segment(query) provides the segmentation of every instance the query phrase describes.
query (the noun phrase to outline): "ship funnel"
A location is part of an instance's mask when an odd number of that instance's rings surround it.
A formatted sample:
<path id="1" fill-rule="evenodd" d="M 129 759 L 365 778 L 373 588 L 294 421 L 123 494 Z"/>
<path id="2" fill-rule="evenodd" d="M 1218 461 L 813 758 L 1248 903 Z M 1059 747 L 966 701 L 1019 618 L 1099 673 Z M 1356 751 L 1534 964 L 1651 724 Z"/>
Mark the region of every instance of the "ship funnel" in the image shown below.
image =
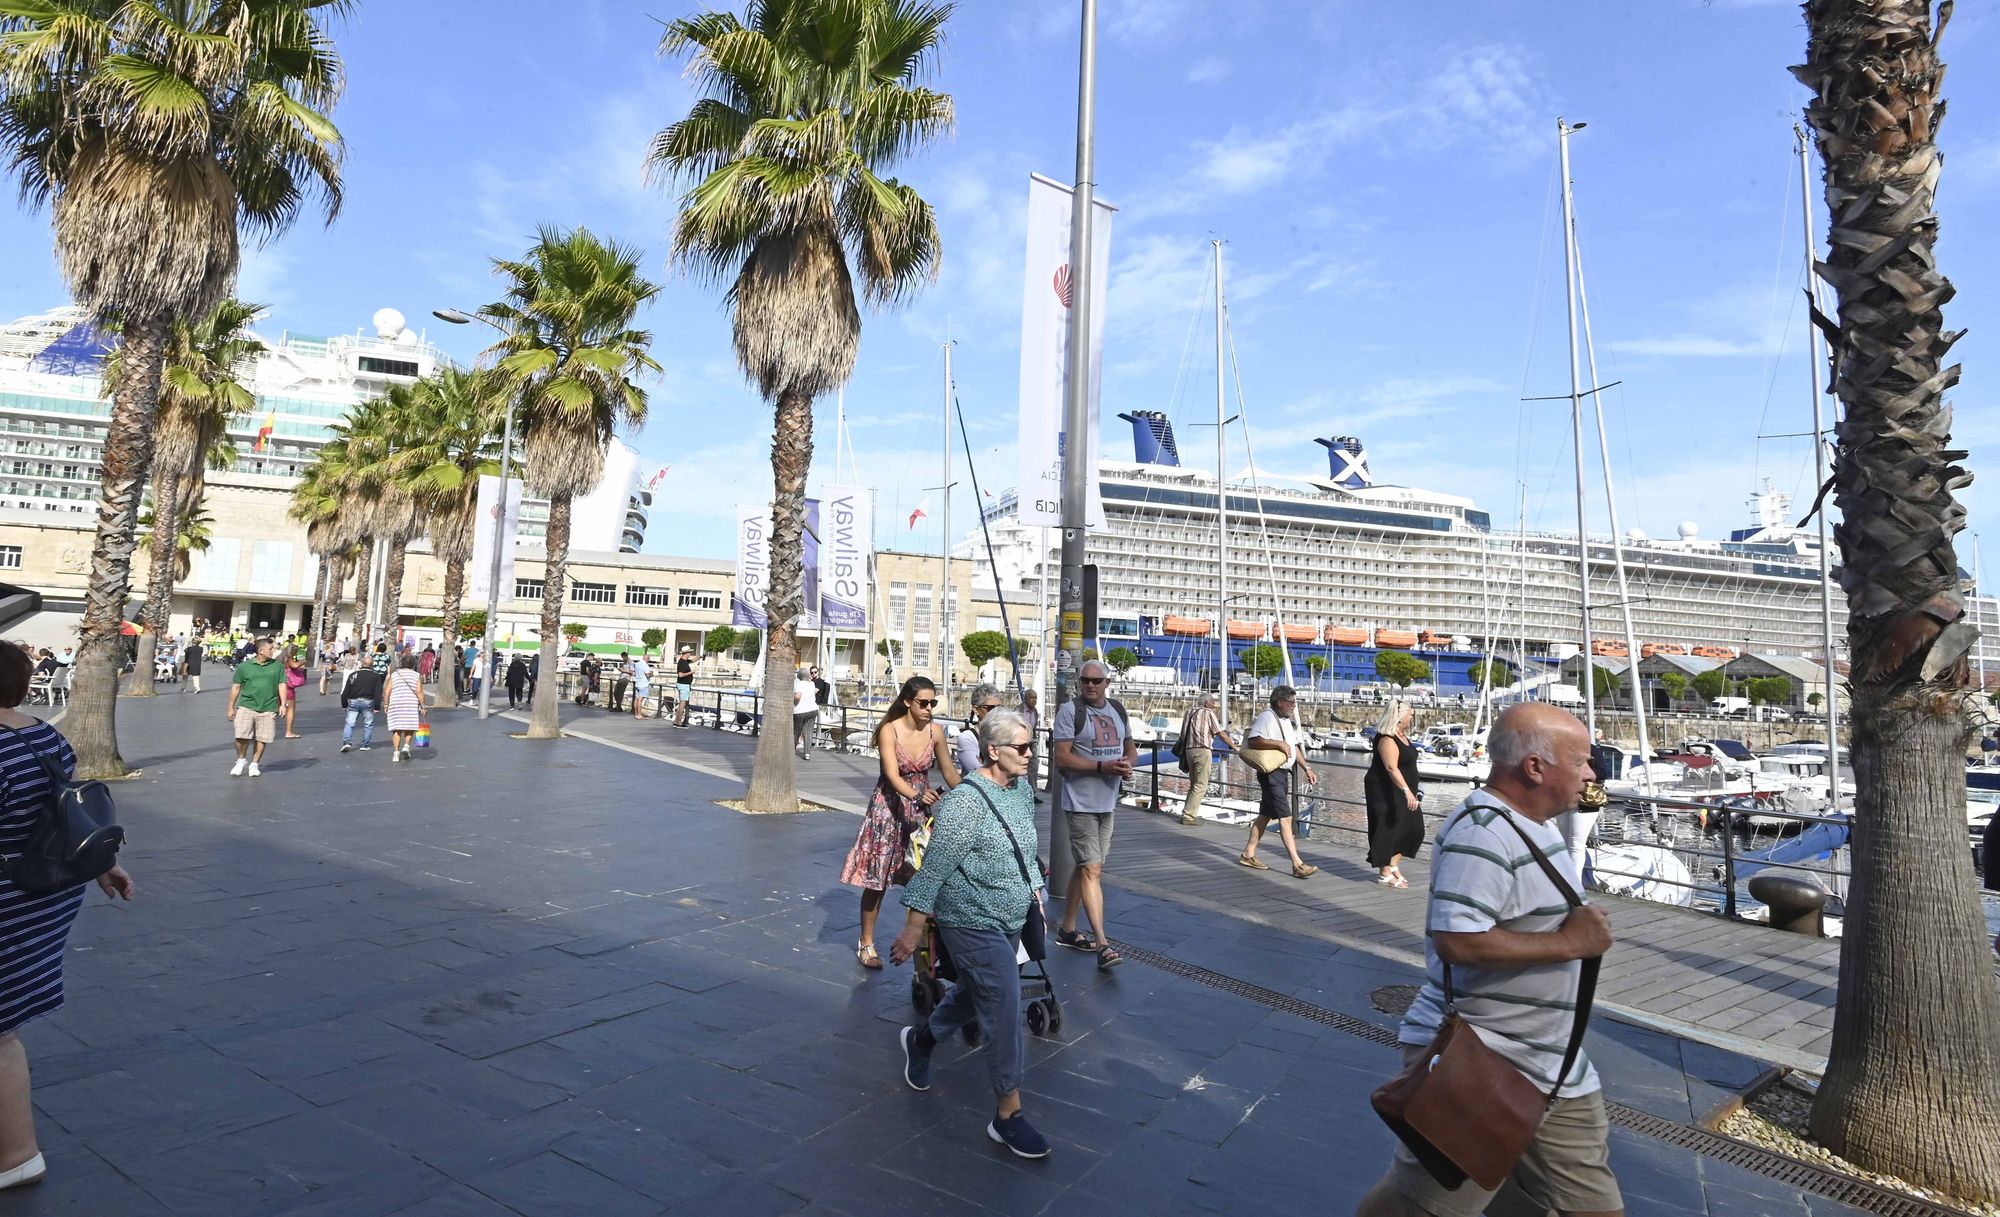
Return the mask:
<path id="1" fill-rule="evenodd" d="M 1350 436 L 1338 436 L 1314 441 L 1328 450 L 1331 478 L 1335 484 L 1347 489 L 1362 489 L 1373 485 L 1373 479 L 1368 468 L 1365 448 L 1358 438 Z"/>
<path id="2" fill-rule="evenodd" d="M 1166 415 L 1158 411 L 1134 411 L 1117 416 L 1132 425 L 1135 459 L 1138 463 L 1177 467 L 1180 463 L 1174 433 Z"/>

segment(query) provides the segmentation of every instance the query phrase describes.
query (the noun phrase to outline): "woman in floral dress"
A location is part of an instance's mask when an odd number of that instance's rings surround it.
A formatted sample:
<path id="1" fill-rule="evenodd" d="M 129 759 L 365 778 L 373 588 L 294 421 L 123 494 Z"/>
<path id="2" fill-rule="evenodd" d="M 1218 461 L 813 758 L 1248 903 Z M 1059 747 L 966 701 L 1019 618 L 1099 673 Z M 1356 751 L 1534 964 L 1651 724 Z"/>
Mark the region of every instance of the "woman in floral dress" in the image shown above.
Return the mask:
<path id="1" fill-rule="evenodd" d="M 887 887 L 899 880 L 911 834 L 922 825 L 928 809 L 943 792 L 929 783 L 934 763 L 942 772 L 945 789 L 956 786 L 961 778 L 940 726 L 934 721 L 938 698 L 933 682 L 918 675 L 904 682 L 896 701 L 874 733 L 873 742 L 880 756 L 881 776 L 873 789 L 856 842 L 846 860 L 841 881 L 861 888 L 861 921 L 856 960 L 866 969 L 883 967 L 874 942 L 877 917 Z"/>

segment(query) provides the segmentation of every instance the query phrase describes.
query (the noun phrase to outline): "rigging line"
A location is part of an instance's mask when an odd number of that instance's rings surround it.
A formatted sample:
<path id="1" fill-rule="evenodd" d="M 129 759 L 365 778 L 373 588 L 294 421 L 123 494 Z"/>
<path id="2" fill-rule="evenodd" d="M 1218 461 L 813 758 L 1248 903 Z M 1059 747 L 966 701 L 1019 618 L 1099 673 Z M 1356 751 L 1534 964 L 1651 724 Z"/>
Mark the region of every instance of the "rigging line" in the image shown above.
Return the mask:
<path id="1" fill-rule="evenodd" d="M 1776 312 L 1775 306 L 1783 285 L 1787 260 L 1785 251 L 1792 211 L 1790 204 L 1790 175 L 1786 174 L 1781 193 L 1780 214 L 1771 285 L 1770 312 Z M 1787 346 L 1793 318 L 1796 312 L 1797 294 L 1792 294 L 1776 349 L 1767 355 L 1767 389 L 1756 432 L 1763 433 L 1775 388 L 1775 383 Z M 1753 445 L 1753 481 L 1761 472 L 1761 443 Z M 1806 233 L 1804 238 L 1810 242 L 1812 234 Z"/>
<path id="2" fill-rule="evenodd" d="M 1025 684 L 1022 676 L 1018 645 L 1012 626 L 1004 590 L 1001 586 L 999 571 L 986 511 L 980 505 L 982 495 L 973 454 L 969 432 L 954 379 L 951 389 L 952 406 L 957 416 L 967 462 L 967 468 L 974 504 L 978 512 L 996 599 L 1008 645 L 1008 655 L 1020 704 L 1025 704 Z M 949 596 L 948 587 L 944 593 Z"/>
<path id="3" fill-rule="evenodd" d="M 1172 421 L 1179 422 L 1182 396 L 1191 362 L 1192 339 L 1198 322 L 1206 309 L 1209 279 L 1213 269 L 1206 258 L 1203 262 L 1203 276 L 1195 305 L 1190 314 L 1190 320 L 1181 355 L 1172 392 L 1168 398 L 1168 413 Z"/>
<path id="4" fill-rule="evenodd" d="M 1242 388 L 1240 366 L 1233 335 L 1233 327 L 1228 322 L 1228 311 L 1225 305 L 1223 313 L 1223 325 L 1238 401 L 1237 419 L 1243 432 L 1251 483 L 1251 496 L 1257 506 L 1262 546 L 1273 603 L 1274 615 L 1288 685 L 1296 680 L 1292 665 L 1289 644 L 1285 631 L 1285 616 L 1270 544 L 1268 522 L 1265 514 L 1262 489 L 1259 485 L 1251 444 L 1245 396 Z"/>
<path id="5" fill-rule="evenodd" d="M 1529 327 L 1518 398 L 1525 398 L 1539 332 L 1542 304 L 1546 286 L 1552 228 L 1551 218 L 1559 194 L 1560 168 L 1558 164 L 1552 172 L 1541 225 L 1542 241 L 1538 254 L 1536 273 L 1530 293 Z M 1527 459 L 1527 448 L 1532 436 L 1531 417 L 1524 403 L 1517 403 L 1517 426 L 1515 452 L 1515 480 L 1522 480 Z"/>

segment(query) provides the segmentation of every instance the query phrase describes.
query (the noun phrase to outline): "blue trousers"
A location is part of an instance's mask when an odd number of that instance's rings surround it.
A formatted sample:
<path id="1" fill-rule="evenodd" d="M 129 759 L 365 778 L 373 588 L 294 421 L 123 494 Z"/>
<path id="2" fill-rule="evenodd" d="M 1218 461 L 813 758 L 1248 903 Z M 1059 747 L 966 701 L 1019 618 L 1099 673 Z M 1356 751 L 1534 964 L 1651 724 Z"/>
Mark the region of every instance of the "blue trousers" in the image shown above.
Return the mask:
<path id="1" fill-rule="evenodd" d="M 351 743 L 356 722 L 358 716 L 362 724 L 362 741 L 364 746 L 372 746 L 372 734 L 376 711 L 373 700 L 366 698 L 353 698 L 349 701 L 342 733 L 342 744 Z"/>
<path id="2" fill-rule="evenodd" d="M 958 979 L 930 1016 L 927 1027 L 932 1037 L 942 1043 L 976 1017 L 982 1032 L 981 1044 L 995 1096 L 1002 1097 L 1020 1088 L 1024 1069 L 1025 1048 L 1019 972 L 1016 956 L 1018 938 L 993 930 L 959 928 L 942 925 L 936 927 L 958 972 Z"/>

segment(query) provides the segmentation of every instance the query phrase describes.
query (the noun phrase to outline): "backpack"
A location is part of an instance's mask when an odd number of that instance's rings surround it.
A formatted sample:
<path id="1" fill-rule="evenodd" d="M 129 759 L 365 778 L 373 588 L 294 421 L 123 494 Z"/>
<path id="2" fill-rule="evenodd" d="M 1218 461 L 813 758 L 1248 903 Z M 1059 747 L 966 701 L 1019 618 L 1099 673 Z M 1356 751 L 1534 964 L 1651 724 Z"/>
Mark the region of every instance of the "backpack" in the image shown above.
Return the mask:
<path id="1" fill-rule="evenodd" d="M 1115 711 L 1120 721 L 1122 738 L 1128 740 L 1132 739 L 1129 724 L 1129 717 L 1126 709 L 1118 699 L 1107 697 L 1107 707 Z M 1085 721 L 1088 709 L 1080 695 L 1074 701 L 1075 714 L 1074 719 L 1075 729 L 1080 732 Z"/>
<path id="2" fill-rule="evenodd" d="M 1189 756 L 1189 728 L 1194 710 L 1190 709 L 1183 717 L 1180 731 L 1171 750 L 1177 761 L 1180 772 L 1191 773 L 1191 766 Z"/>
<path id="3" fill-rule="evenodd" d="M 51 787 L 40 804 L 17 859 L 0 862 L 0 872 L 12 886 L 33 895 L 45 895 L 80 886 L 108 872 L 114 866 L 125 836 L 123 828 L 116 823 L 115 806 L 107 786 L 100 781 L 70 782 L 46 755 L 28 743 L 29 750 L 47 775 Z M 26 734 L 9 727 L 17 736 Z"/>

